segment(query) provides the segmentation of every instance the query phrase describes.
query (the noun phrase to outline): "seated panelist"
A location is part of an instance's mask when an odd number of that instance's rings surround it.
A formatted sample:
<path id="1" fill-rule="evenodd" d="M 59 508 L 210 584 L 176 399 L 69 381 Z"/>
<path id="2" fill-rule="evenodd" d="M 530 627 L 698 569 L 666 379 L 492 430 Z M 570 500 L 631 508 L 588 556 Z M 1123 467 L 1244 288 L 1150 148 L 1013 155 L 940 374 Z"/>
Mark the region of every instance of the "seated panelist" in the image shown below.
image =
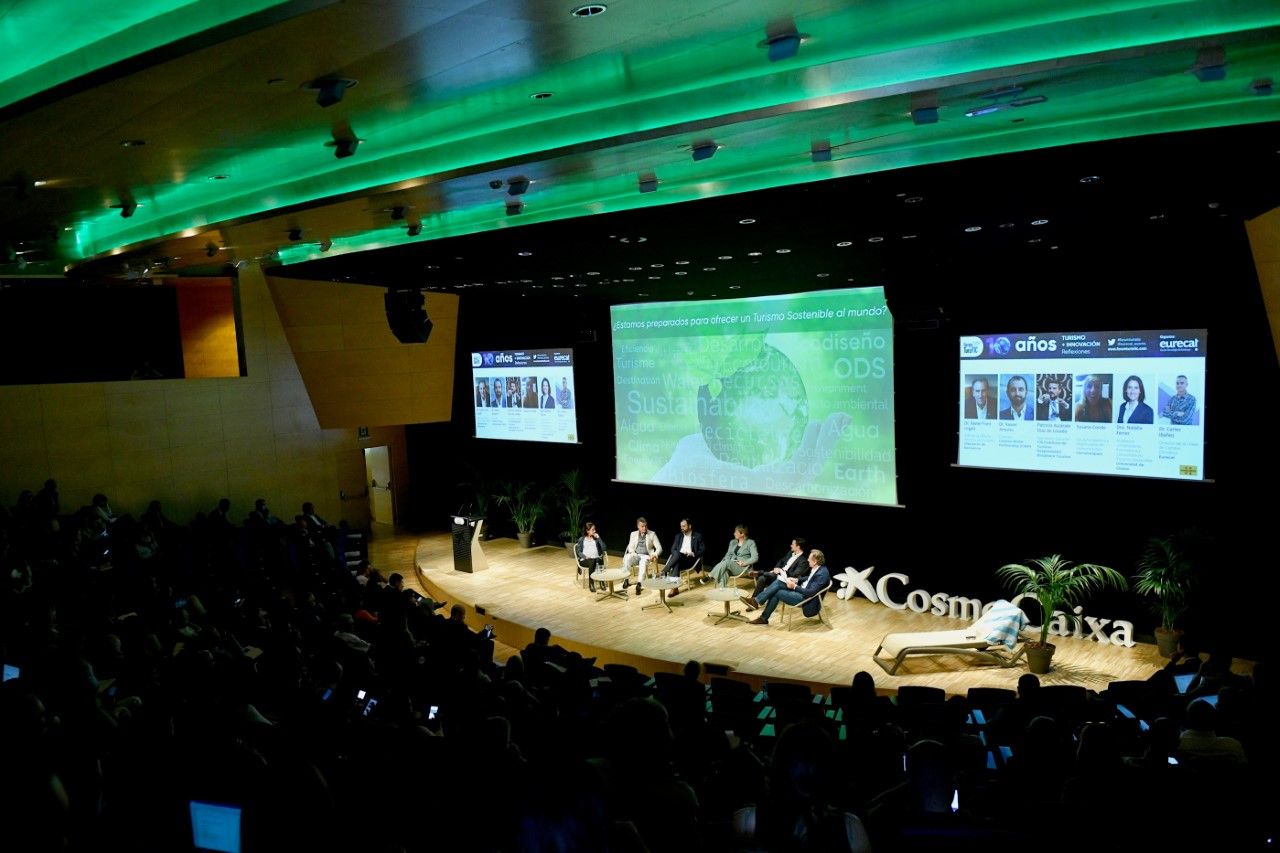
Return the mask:
<path id="1" fill-rule="evenodd" d="M 759 558 L 758 550 L 754 541 L 748 537 L 748 531 L 745 525 L 735 526 L 734 534 L 724 558 L 711 570 L 711 575 L 718 587 L 727 587 L 730 577 L 736 577 L 752 570 Z"/>

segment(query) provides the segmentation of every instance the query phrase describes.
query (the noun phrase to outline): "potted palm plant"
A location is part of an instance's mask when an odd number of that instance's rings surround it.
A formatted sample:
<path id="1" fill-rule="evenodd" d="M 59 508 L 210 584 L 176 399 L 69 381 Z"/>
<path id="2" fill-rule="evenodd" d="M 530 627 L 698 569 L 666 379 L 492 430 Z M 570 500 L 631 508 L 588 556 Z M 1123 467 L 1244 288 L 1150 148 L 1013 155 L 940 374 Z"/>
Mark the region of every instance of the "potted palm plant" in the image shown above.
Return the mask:
<path id="1" fill-rule="evenodd" d="M 594 499 L 586 493 L 583 473 L 578 467 L 562 473 L 558 486 L 558 495 L 560 504 L 568 528 L 560 535 L 571 551 L 578 537 L 582 536 L 586 517 L 586 511 Z"/>
<path id="2" fill-rule="evenodd" d="M 1013 593 L 1035 597 L 1040 603 L 1043 615 L 1038 642 L 1029 643 L 1027 649 L 1028 665 L 1031 672 L 1041 674 L 1049 672 L 1055 646 L 1048 642 L 1048 633 L 1053 618 L 1061 616 L 1073 627 L 1080 619 L 1072 610 L 1087 594 L 1106 587 L 1122 590 L 1127 589 L 1127 582 L 1122 574 L 1112 568 L 1090 563 L 1074 563 L 1056 554 L 1019 563 L 1006 564 L 997 570 L 997 575 L 1003 579 Z"/>
<path id="3" fill-rule="evenodd" d="M 546 514 L 547 504 L 545 496 L 532 481 L 507 481 L 502 484 L 494 497 L 499 504 L 506 506 L 516 527 L 518 540 L 523 547 L 531 547 L 533 533 L 537 523 Z"/>
<path id="4" fill-rule="evenodd" d="M 1135 593 L 1154 597 L 1153 608 L 1160 619 L 1160 625 L 1155 628 L 1156 643 L 1161 656 L 1168 658 L 1176 651 L 1178 636 L 1175 623 L 1188 607 L 1188 594 L 1196 582 L 1194 563 L 1190 560 L 1172 537 L 1151 537 L 1143 554 L 1137 564 L 1137 571 L 1133 578 Z"/>

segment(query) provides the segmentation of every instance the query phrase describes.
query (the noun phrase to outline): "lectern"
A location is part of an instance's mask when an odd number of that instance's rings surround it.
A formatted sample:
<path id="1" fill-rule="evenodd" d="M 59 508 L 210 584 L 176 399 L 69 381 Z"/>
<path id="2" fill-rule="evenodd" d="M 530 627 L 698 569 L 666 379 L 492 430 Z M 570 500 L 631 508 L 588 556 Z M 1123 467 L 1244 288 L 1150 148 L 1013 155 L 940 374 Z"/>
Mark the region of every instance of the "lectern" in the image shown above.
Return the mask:
<path id="1" fill-rule="evenodd" d="M 487 559 L 481 548 L 480 539 L 485 518 L 477 516 L 472 517 L 454 516 L 452 520 L 452 538 L 454 566 L 455 570 L 469 573 L 488 568 Z"/>

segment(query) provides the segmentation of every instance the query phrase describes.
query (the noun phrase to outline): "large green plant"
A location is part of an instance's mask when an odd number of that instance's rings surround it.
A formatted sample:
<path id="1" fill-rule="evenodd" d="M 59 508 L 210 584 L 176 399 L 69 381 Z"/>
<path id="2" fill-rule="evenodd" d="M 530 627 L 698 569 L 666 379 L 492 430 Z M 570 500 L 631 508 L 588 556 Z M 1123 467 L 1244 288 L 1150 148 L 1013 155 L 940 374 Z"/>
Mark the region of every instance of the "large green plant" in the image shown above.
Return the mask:
<path id="1" fill-rule="evenodd" d="M 997 570 L 997 575 L 1003 579 L 1014 594 L 1033 595 L 1039 600 L 1043 613 L 1039 643 L 1047 646 L 1049 626 L 1058 610 L 1073 627 L 1080 619 L 1072 610 L 1086 595 L 1108 586 L 1122 591 L 1127 588 L 1127 581 L 1121 573 L 1108 567 L 1090 563 L 1074 563 L 1056 555 L 1032 559 L 1024 563 L 1006 564 Z"/>
<path id="2" fill-rule="evenodd" d="M 586 493 L 583 473 L 581 469 L 575 468 L 563 472 L 558 483 L 558 494 L 560 505 L 564 513 L 564 519 L 567 525 L 567 530 L 561 532 L 561 538 L 570 541 L 575 540 L 582 535 L 586 517 L 586 511 L 595 498 Z"/>
<path id="3" fill-rule="evenodd" d="M 531 534 L 539 520 L 547 513 L 547 502 L 545 494 L 531 481 L 506 481 L 499 486 L 499 490 L 493 496 L 497 502 L 508 509 L 519 534 Z"/>
<path id="4" fill-rule="evenodd" d="M 1188 595 L 1196 582 L 1196 572 L 1194 564 L 1172 537 L 1151 537 L 1137 565 L 1138 570 L 1133 577 L 1133 588 L 1136 594 L 1154 596 L 1153 608 L 1161 620 L 1161 627 L 1173 631 L 1176 621 L 1188 607 Z"/>

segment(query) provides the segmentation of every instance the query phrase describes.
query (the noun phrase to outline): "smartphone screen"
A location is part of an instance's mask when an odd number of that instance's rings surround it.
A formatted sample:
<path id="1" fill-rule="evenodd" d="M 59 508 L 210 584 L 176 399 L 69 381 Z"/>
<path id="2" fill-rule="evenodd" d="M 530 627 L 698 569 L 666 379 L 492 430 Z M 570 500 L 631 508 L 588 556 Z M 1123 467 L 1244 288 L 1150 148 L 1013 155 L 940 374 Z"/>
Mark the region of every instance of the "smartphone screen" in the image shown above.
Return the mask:
<path id="1" fill-rule="evenodd" d="M 429 709 L 428 716 L 428 720 L 435 720 L 437 717 L 439 709 L 439 705 L 432 705 Z"/>
<path id="2" fill-rule="evenodd" d="M 958 789 L 953 789 L 953 797 L 951 803 L 951 810 L 953 813 L 958 812 L 959 808 L 959 796 Z"/>
<path id="3" fill-rule="evenodd" d="M 199 851 L 215 851 L 215 853 L 241 853 L 241 808 L 234 806 L 223 805 L 193 800 L 189 802 L 193 846 Z"/>
<path id="4" fill-rule="evenodd" d="M 321 701 L 328 701 L 332 697 L 333 693 L 333 688 L 326 688 L 321 697 Z"/>
<path id="5" fill-rule="evenodd" d="M 378 702 L 377 698 L 370 697 L 364 708 L 362 715 L 366 717 L 370 715 L 373 709 L 377 706 Z"/>
<path id="6" fill-rule="evenodd" d="M 16 679 L 20 677 L 20 671 L 19 667 L 9 664 L 3 664 L 3 681 L 5 682 Z"/>

